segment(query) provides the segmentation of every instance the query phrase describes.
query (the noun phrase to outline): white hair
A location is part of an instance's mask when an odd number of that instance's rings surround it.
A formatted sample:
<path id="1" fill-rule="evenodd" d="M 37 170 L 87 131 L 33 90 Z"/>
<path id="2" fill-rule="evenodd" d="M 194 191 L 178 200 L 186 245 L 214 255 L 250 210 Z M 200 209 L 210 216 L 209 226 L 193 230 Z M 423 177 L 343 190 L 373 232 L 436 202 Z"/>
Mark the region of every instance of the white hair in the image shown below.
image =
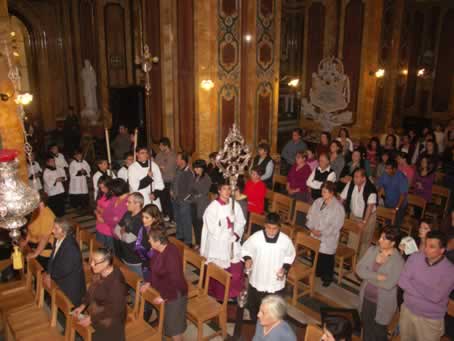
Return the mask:
<path id="1" fill-rule="evenodd" d="M 284 299 L 280 296 L 276 295 L 268 295 L 262 300 L 261 304 L 267 306 L 269 314 L 270 314 L 277 320 L 282 320 L 285 316 L 287 312 L 287 304 Z"/>

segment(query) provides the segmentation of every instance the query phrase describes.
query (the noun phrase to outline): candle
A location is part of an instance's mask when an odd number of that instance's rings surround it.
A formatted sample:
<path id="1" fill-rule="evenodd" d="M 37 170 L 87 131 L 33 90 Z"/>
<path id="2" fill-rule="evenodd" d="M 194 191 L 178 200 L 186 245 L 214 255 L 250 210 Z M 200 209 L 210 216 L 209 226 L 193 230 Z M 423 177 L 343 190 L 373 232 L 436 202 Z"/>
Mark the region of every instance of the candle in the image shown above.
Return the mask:
<path id="1" fill-rule="evenodd" d="M 134 155 L 134 160 L 136 160 L 136 152 L 138 140 L 138 130 L 136 127 L 134 134 L 134 145 L 133 149 Z"/>
<path id="2" fill-rule="evenodd" d="M 105 128 L 105 135 L 106 143 L 107 155 L 109 166 L 110 168 L 111 162 L 111 157 L 110 146 L 109 133 L 108 128 Z"/>

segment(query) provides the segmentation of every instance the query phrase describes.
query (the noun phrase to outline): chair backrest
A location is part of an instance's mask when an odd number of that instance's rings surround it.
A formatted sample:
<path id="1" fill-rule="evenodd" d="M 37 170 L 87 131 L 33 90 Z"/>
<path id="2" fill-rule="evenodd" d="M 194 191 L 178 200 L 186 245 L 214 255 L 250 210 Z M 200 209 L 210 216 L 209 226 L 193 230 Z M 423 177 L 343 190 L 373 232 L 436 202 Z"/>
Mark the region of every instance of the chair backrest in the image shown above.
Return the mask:
<path id="1" fill-rule="evenodd" d="M 281 226 L 280 231 L 285 234 L 291 239 L 295 238 L 294 237 L 294 231 L 295 233 L 294 227 L 288 224 L 281 224 Z"/>
<path id="2" fill-rule="evenodd" d="M 377 222 L 380 226 L 381 227 L 388 224 L 392 225 L 395 224 L 396 215 L 396 211 L 395 210 L 391 208 L 387 208 L 380 206 L 378 206 L 376 210 Z"/>
<path id="3" fill-rule="evenodd" d="M 157 336 L 162 337 L 164 324 L 165 308 L 165 304 L 163 303 L 159 304 L 155 304 L 154 301 L 157 298 L 161 296 L 158 291 L 151 287 L 144 292 L 140 294 L 140 303 L 139 316 L 143 316 L 146 303 L 152 305 L 157 309 L 159 314 L 159 318 L 158 327 L 152 329 L 156 329 L 158 334 L 152 336 Z"/>
<path id="4" fill-rule="evenodd" d="M 292 225 L 296 227 L 304 227 L 306 222 L 306 217 L 308 213 L 311 206 L 311 205 L 305 202 L 298 200 L 295 204 L 294 213 L 293 211 Z"/>
<path id="5" fill-rule="evenodd" d="M 55 288 L 55 293 L 54 298 L 51 305 L 51 327 L 57 327 L 57 321 L 58 311 L 61 311 L 65 317 L 66 322 L 65 325 L 65 341 L 69 341 L 72 333 L 72 319 L 71 312 L 73 305 L 71 302 L 61 290 Z"/>
<path id="6" fill-rule="evenodd" d="M 420 220 L 424 217 L 426 208 L 426 200 L 420 196 L 413 194 L 409 194 L 408 197 L 408 201 L 407 214 L 408 214 L 415 217 L 419 220 Z M 419 211 L 417 216 L 416 217 L 414 208 L 418 208 L 420 212 Z"/>
<path id="7" fill-rule="evenodd" d="M 181 241 L 174 237 L 170 236 L 168 238 L 169 242 L 176 246 L 180 252 L 181 256 L 182 257 L 183 257 L 184 251 L 185 247 L 186 249 L 187 247 L 184 242 Z"/>
<path id="8" fill-rule="evenodd" d="M 42 274 L 44 270 L 42 266 L 40 264 L 36 259 L 29 259 L 27 262 L 26 288 L 32 289 L 33 285 L 35 285 L 36 290 L 40 290 L 39 289 L 38 287 L 41 280 Z"/>
<path id="9" fill-rule="evenodd" d="M 81 251 L 83 252 L 85 247 L 88 249 L 89 255 L 90 260 L 93 252 L 93 241 L 94 237 L 92 233 L 86 230 L 80 230 L 79 233 L 79 238 L 78 240 Z"/>
<path id="10" fill-rule="evenodd" d="M 445 176 L 445 173 L 444 173 L 440 171 L 436 171 L 435 174 L 435 178 L 434 183 L 437 184 L 442 184 Z"/>
<path id="11" fill-rule="evenodd" d="M 82 231 L 80 224 L 79 224 L 76 222 L 72 222 L 71 226 L 72 225 L 74 229 L 74 236 L 77 241 L 79 241 L 79 236 L 81 229 Z"/>
<path id="12" fill-rule="evenodd" d="M 205 263 L 206 259 L 198 253 L 193 250 L 189 248 L 185 248 L 184 250 L 183 257 L 183 271 L 186 272 L 187 268 L 186 268 L 188 263 L 189 264 L 195 267 L 199 270 L 199 274 L 198 287 L 201 288 L 203 287 L 203 281 L 205 270 Z"/>
<path id="13" fill-rule="evenodd" d="M 141 279 L 137 274 L 129 269 L 125 264 L 121 263 L 117 263 L 116 265 L 122 273 L 128 286 L 135 292 L 132 310 L 135 318 L 136 317 L 137 319 L 139 308 L 139 295 Z"/>
<path id="14" fill-rule="evenodd" d="M 295 247 L 297 248 L 301 247 L 309 250 L 314 252 L 318 254 L 320 246 L 320 240 L 316 239 L 312 237 L 306 233 L 301 231 L 296 233 L 295 239 L 294 244 L 295 242 Z"/>
<path id="15" fill-rule="evenodd" d="M 450 190 L 447 188 L 443 186 L 437 185 L 434 184 L 432 188 L 432 202 L 443 209 L 443 217 L 446 214 L 448 207 L 450 195 Z"/>
<path id="16" fill-rule="evenodd" d="M 287 179 L 287 177 L 282 175 L 276 174 L 274 174 L 273 177 L 273 183 L 272 188 L 274 192 L 278 192 L 283 193 L 286 191 Z"/>
<path id="17" fill-rule="evenodd" d="M 207 271 L 205 279 L 204 290 L 204 294 L 208 296 L 209 283 L 210 279 L 214 279 L 221 283 L 224 287 L 224 299 L 222 304 L 225 309 L 227 308 L 228 298 L 230 288 L 231 274 L 225 270 L 210 262 L 207 266 Z"/>
<path id="18" fill-rule="evenodd" d="M 91 243 L 92 241 L 92 252 L 94 252 L 102 248 L 105 248 L 105 246 L 99 242 L 99 241 L 95 239 L 97 238 L 92 238 Z"/>
<path id="19" fill-rule="evenodd" d="M 358 223 L 350 219 L 345 219 L 344 222 L 343 226 L 341 231 L 347 235 L 347 243 L 345 243 L 345 244 L 354 249 L 356 254 L 358 254 L 360 248 L 362 236 L 362 230 L 358 225 Z M 351 242 L 353 239 L 355 242 L 353 246 Z M 352 238 L 354 234 L 356 238 Z"/>
<path id="20" fill-rule="evenodd" d="M 306 330 L 304 341 L 319 341 L 323 335 L 323 332 L 322 328 L 312 324 L 308 324 Z"/>
<path id="21" fill-rule="evenodd" d="M 454 299 L 450 299 L 448 303 L 448 309 L 447 314 L 450 316 L 454 317 Z"/>
<path id="22" fill-rule="evenodd" d="M 265 215 L 258 214 L 253 212 L 251 212 L 249 216 L 249 219 L 246 233 L 244 235 L 244 240 L 245 240 L 251 235 L 252 231 L 252 226 L 255 225 L 261 226 L 263 228 L 265 224 L 266 219 Z"/>
<path id="23" fill-rule="evenodd" d="M 279 214 L 282 222 L 290 222 L 292 218 L 292 210 L 294 201 L 295 200 L 285 195 L 278 193 L 274 193 L 274 195 L 272 203 L 272 211 Z"/>

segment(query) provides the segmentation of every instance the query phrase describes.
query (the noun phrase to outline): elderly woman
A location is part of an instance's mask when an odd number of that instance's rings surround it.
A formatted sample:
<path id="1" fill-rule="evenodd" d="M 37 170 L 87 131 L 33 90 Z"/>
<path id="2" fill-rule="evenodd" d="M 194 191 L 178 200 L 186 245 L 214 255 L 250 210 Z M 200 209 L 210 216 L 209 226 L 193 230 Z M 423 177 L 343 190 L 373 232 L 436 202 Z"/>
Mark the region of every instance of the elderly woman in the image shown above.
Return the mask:
<path id="1" fill-rule="evenodd" d="M 287 191 L 289 195 L 297 200 L 300 200 L 308 202 L 310 198 L 306 183 L 312 171 L 310 167 L 306 162 L 306 154 L 302 152 L 297 152 L 296 155 L 294 164 L 291 168 L 287 176 Z"/>
<path id="2" fill-rule="evenodd" d="M 90 264 L 92 272 L 100 277 L 91 284 L 86 295 L 83 300 L 83 304 L 74 310 L 73 315 L 79 318 L 79 323 L 83 326 L 87 327 L 92 325 L 95 330 L 92 341 L 105 341 L 110 340 L 121 341 L 125 341 L 125 326 L 127 311 L 127 287 L 123 275 L 119 269 L 113 266 L 113 256 L 110 250 L 103 248 L 94 251 Z M 80 316 L 87 308 L 88 315 Z"/>
<path id="3" fill-rule="evenodd" d="M 149 234 L 149 242 L 154 251 L 150 259 L 151 281 L 142 285 L 141 290 L 143 292 L 152 285 L 160 294 L 154 303 L 159 304 L 165 301 L 164 333 L 167 337 L 171 337 L 175 341 L 183 340 L 183 334 L 186 328 L 187 291 L 188 290 L 183 271 L 182 256 L 176 246 L 168 242 L 166 230 L 162 227 L 151 230 Z"/>
<path id="4" fill-rule="evenodd" d="M 258 316 L 259 321 L 256 326 L 256 331 L 252 341 L 295 341 L 297 340 L 295 335 L 288 323 L 283 320 L 286 314 L 287 308 L 285 300 L 281 297 L 277 295 L 269 295 L 262 300 Z"/>
<path id="5" fill-rule="evenodd" d="M 329 286 L 333 280 L 335 257 L 336 249 L 337 249 L 340 231 L 344 223 L 345 215 L 344 207 L 337 199 L 335 195 L 335 184 L 330 181 L 326 181 L 321 188 L 321 198 L 315 200 L 308 212 L 306 225 L 311 231 L 311 236 L 320 240 L 319 256 L 317 264 L 316 273 L 317 277 L 321 277 L 324 287 Z"/>
<path id="6" fill-rule="evenodd" d="M 399 232 L 397 228 L 393 227 L 386 227 L 382 233 L 378 242 L 378 246 L 371 246 L 363 257 L 359 262 L 356 269 L 358 276 L 363 280 L 361 285 L 360 294 L 360 305 L 361 317 L 363 325 L 363 339 L 370 341 L 387 341 L 387 326 L 390 322 L 397 308 L 397 301 L 398 281 L 405 262 L 396 247 L 399 245 Z"/>

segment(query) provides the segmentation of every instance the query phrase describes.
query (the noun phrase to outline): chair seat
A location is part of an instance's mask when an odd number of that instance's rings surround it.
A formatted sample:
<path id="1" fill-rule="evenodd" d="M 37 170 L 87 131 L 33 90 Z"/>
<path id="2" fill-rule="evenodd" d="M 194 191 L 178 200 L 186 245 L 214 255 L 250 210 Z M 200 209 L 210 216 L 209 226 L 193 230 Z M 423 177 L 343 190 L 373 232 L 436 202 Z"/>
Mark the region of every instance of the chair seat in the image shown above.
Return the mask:
<path id="1" fill-rule="evenodd" d="M 13 281 L 5 283 L 0 284 L 0 300 L 3 294 L 8 295 L 9 295 L 8 291 L 13 289 L 17 290 L 26 289 L 26 281 L 24 280 L 16 280 L 18 281 Z"/>
<path id="2" fill-rule="evenodd" d="M 187 280 L 188 290 L 188 299 L 198 296 L 202 294 L 202 290 L 196 285 L 195 285 L 191 282 Z"/>
<path id="3" fill-rule="evenodd" d="M 215 300 L 214 298 L 207 295 L 201 295 L 193 298 L 188 301 L 187 312 L 192 319 L 199 321 L 206 321 L 218 315 L 222 308 L 222 305 Z"/>
<path id="4" fill-rule="evenodd" d="M 130 341 L 137 340 L 137 341 L 148 340 L 161 340 L 161 337 L 159 337 L 157 329 L 153 328 L 146 322 L 142 319 L 137 320 L 126 324 L 125 329 L 126 340 Z"/>
<path id="5" fill-rule="evenodd" d="M 311 273 L 313 269 L 311 267 L 304 264 L 299 261 L 296 261 L 292 266 L 288 274 L 287 279 L 292 282 L 296 282 L 301 279 L 310 276 Z"/>
<path id="6" fill-rule="evenodd" d="M 41 341 L 45 340 L 60 341 L 65 341 L 65 336 L 60 334 L 57 328 L 49 327 L 45 328 L 41 327 L 40 328 L 36 328 L 36 330 L 30 330 L 30 333 L 26 335 L 20 335 L 16 337 L 16 341 Z"/>
<path id="7" fill-rule="evenodd" d="M 8 327 L 15 339 L 17 339 L 21 335 L 27 335 L 33 330 L 37 328 L 45 328 L 49 326 L 49 316 L 46 311 L 37 307 L 33 307 L 23 313 L 23 314 L 19 311 L 7 317 L 7 321 Z"/>
<path id="8" fill-rule="evenodd" d="M 29 304 L 34 303 L 35 299 L 34 295 L 31 291 L 25 290 L 22 291 L 24 292 L 19 292 L 14 295 L 8 297 L 4 297 L 4 299 L 0 299 L 0 310 L 3 314 L 10 310 L 11 309 Z"/>
<path id="9" fill-rule="evenodd" d="M 355 254 L 355 250 L 349 247 L 343 245 L 339 245 L 336 251 L 336 257 L 347 258 L 353 257 Z"/>

